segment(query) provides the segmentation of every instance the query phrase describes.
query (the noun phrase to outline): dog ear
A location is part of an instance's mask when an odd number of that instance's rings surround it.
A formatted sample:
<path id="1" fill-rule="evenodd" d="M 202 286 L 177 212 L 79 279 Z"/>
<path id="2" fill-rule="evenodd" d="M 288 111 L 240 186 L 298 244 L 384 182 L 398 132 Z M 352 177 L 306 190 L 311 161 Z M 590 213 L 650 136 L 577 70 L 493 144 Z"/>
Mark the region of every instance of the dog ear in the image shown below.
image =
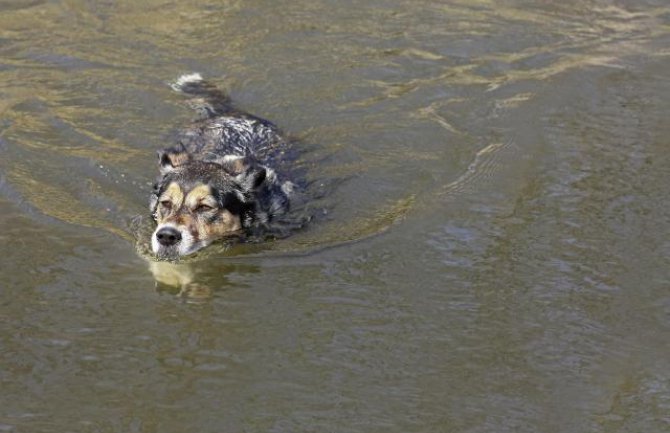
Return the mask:
<path id="1" fill-rule="evenodd" d="M 267 175 L 267 169 L 250 156 L 227 155 L 222 157 L 218 157 L 214 160 L 209 160 L 222 166 L 223 170 L 230 174 L 241 187 L 246 191 L 252 191 L 260 187 L 266 179 Z"/>
<path id="2" fill-rule="evenodd" d="M 242 162 L 237 162 L 235 165 L 235 169 L 232 173 L 237 183 L 241 186 L 243 190 L 251 192 L 256 190 L 265 182 L 267 175 L 267 169 L 252 158 L 247 156 L 243 158 Z"/>
<path id="3" fill-rule="evenodd" d="M 190 160 L 190 156 L 182 146 L 179 146 L 158 151 L 158 158 L 160 171 L 163 175 L 175 170 L 176 168 L 189 162 Z"/>

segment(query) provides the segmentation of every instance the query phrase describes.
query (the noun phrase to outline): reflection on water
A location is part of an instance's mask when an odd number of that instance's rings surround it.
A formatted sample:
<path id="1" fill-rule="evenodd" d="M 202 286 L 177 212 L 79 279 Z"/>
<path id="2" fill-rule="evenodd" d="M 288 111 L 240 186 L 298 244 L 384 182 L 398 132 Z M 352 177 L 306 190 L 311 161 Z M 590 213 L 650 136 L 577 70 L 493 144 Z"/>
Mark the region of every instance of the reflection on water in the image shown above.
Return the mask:
<path id="1" fill-rule="evenodd" d="M 159 291 L 171 294 L 189 301 L 207 300 L 214 296 L 216 290 L 221 290 L 234 284 L 227 280 L 226 275 L 244 269 L 244 272 L 258 272 L 258 267 L 251 264 L 242 266 L 224 263 L 201 262 L 189 263 L 177 263 L 149 261 L 149 268 L 156 282 L 156 287 Z"/>
<path id="2" fill-rule="evenodd" d="M 143 431 L 275 431 L 408 432 L 667 431 L 669 314 L 668 159 L 668 48 L 670 8 L 665 1 L 474 1 L 374 0 L 366 2 L 151 1 L 143 2 L 39 1 L 5 1 L 0 4 L 0 232 L 3 304 L 0 308 L 0 431 Z M 198 71 L 222 86 L 241 107 L 279 124 L 295 141 L 298 158 L 289 169 L 306 182 L 306 197 L 293 211 L 314 221 L 284 240 L 216 246 L 177 264 L 152 261 L 142 234 L 152 231 L 146 203 L 155 173 L 155 151 L 174 142 L 175 131 L 190 120 L 191 112 L 165 84 L 184 72 Z"/>

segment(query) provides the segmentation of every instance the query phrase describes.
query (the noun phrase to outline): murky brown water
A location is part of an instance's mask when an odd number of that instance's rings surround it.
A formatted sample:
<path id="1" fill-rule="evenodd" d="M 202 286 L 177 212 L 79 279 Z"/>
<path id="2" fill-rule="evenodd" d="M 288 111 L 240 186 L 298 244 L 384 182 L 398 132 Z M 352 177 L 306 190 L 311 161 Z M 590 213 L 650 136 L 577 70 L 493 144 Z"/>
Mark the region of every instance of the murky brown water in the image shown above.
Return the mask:
<path id="1" fill-rule="evenodd" d="M 5 0 L 0 3 L 0 369 L 0 432 L 670 432 L 670 125 L 670 5 L 665 1 L 462 1 L 376 0 L 364 2 L 290 1 L 51 1 Z M 298 138 L 296 170 L 306 173 L 314 199 L 304 211 L 319 214 L 315 224 L 287 239 L 180 265 L 151 265 L 135 252 L 132 218 L 145 214 L 149 185 L 155 175 L 155 153 L 192 114 L 164 83 L 196 70 L 228 89 L 240 106 L 274 121 Z"/>

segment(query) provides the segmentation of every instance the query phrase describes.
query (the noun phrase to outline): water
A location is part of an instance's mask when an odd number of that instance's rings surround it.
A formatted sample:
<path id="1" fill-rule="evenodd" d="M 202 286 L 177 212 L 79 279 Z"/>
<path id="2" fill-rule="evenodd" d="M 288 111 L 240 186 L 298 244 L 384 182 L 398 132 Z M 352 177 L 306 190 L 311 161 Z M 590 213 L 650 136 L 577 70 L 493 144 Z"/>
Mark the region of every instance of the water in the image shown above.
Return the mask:
<path id="1" fill-rule="evenodd" d="M 376 1 L 360 2 L 291 1 L 98 2 L 92 1 L 7 1 L 0 3 L 0 291 L 0 432 L 670 432 L 670 381 L 669 208 L 670 8 L 666 1 Z M 193 114 L 165 84 L 180 74 L 196 70 L 226 88 L 241 107 L 272 120 L 296 138 L 296 168 L 309 183 L 312 200 L 299 211 L 315 214 L 315 222 L 287 239 L 237 248 L 178 265 L 152 264 L 135 251 L 134 217 L 147 214 L 148 191 L 156 173 L 155 154 Z"/>

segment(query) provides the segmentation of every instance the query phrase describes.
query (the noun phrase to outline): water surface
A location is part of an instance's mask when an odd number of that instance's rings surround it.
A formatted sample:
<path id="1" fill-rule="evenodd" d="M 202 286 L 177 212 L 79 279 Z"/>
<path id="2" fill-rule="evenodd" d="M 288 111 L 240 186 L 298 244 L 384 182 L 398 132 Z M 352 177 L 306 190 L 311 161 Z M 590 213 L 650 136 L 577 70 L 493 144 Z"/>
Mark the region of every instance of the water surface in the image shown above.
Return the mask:
<path id="1" fill-rule="evenodd" d="M 35 0 L 0 3 L 0 291 L 0 432 L 658 432 L 670 430 L 670 370 L 669 213 L 670 8 L 665 1 L 432 1 L 409 0 L 264 2 L 258 1 L 111 2 Z M 309 185 L 309 202 L 298 210 L 315 215 L 315 222 L 287 239 L 237 248 L 231 253 L 158 269 L 135 251 L 133 220 L 147 215 L 147 196 L 156 171 L 154 151 L 166 145 L 193 114 L 165 84 L 184 72 L 200 72 L 228 90 L 241 107 L 277 123 L 294 138 L 299 157 L 294 166 Z"/>

